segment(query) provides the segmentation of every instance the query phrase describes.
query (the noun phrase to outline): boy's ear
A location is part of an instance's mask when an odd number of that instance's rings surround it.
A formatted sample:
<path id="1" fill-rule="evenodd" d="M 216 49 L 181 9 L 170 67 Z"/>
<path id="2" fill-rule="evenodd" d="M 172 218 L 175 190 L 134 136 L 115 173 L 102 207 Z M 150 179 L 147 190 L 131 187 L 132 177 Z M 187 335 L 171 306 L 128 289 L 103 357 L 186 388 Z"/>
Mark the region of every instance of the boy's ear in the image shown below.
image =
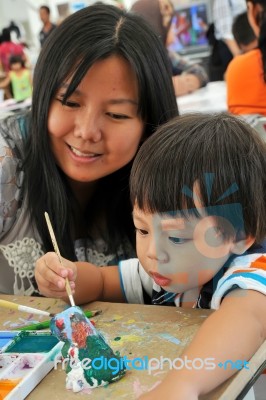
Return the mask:
<path id="1" fill-rule="evenodd" d="M 248 248 L 250 248 L 255 241 L 255 238 L 249 236 L 244 239 L 234 242 L 233 246 L 232 244 L 231 252 L 234 254 L 240 255 L 244 253 Z"/>

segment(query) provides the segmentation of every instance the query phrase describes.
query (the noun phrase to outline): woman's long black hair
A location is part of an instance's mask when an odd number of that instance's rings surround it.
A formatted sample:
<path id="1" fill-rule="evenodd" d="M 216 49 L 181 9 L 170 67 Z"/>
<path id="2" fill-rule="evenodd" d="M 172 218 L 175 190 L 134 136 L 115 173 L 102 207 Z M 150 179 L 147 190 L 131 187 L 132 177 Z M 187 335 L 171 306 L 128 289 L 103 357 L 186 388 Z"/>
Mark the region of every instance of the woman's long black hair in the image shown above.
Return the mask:
<path id="1" fill-rule="evenodd" d="M 266 81 L 266 1 L 264 0 L 247 0 L 247 1 L 252 3 L 261 5 L 263 10 L 257 16 L 257 22 L 260 28 L 260 32 L 258 40 L 258 46 L 261 52 L 263 65 L 263 75 L 265 83 Z"/>
<path id="2" fill-rule="evenodd" d="M 139 114 L 145 123 L 144 139 L 149 137 L 158 126 L 178 114 L 177 106 L 171 78 L 171 73 L 164 47 L 160 40 L 140 17 L 108 5 L 95 5 L 83 9 L 71 15 L 56 28 L 47 39 L 38 59 L 34 73 L 32 107 L 29 136 L 26 148 L 25 169 L 25 191 L 32 222 L 37 229 L 46 251 L 53 250 L 44 217 L 44 211 L 48 212 L 52 221 L 60 249 L 64 257 L 75 260 L 74 245 L 75 234 L 74 227 L 74 197 L 67 183 L 67 179 L 56 163 L 50 148 L 47 125 L 49 107 L 59 88 L 66 79 L 71 77 L 71 81 L 64 100 L 68 98 L 79 84 L 91 66 L 97 61 L 116 54 L 128 60 L 137 77 L 139 94 Z M 88 230 L 99 214 L 104 211 L 107 225 L 106 238 L 110 251 L 116 252 L 125 234 L 134 243 L 134 232 L 132 224 L 128 182 L 132 161 L 118 171 L 100 180 L 95 194 L 88 207 Z"/>

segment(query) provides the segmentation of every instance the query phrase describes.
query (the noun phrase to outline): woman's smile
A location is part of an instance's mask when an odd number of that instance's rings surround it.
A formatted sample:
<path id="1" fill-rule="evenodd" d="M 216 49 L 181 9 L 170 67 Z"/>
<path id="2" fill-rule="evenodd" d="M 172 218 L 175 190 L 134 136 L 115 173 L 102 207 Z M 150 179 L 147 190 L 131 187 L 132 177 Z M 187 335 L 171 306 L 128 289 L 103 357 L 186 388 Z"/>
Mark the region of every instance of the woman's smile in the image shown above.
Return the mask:
<path id="1" fill-rule="evenodd" d="M 79 149 L 75 147 L 68 145 L 67 145 L 70 151 L 70 155 L 72 159 L 76 162 L 86 163 L 87 162 L 92 162 L 100 159 L 103 155 L 103 153 L 99 153 L 88 151 L 82 151 Z"/>

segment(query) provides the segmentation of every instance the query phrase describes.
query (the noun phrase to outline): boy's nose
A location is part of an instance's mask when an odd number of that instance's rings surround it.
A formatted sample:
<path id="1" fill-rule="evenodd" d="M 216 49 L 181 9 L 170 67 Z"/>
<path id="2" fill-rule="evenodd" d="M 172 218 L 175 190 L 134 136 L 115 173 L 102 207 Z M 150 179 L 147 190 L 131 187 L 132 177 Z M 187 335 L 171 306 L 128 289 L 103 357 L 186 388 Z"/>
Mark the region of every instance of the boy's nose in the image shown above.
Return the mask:
<path id="1" fill-rule="evenodd" d="M 158 243 L 155 242 L 157 241 L 152 240 L 149 245 L 147 253 L 147 257 L 151 259 L 159 262 L 164 263 L 168 261 L 168 256 L 167 254 Z"/>

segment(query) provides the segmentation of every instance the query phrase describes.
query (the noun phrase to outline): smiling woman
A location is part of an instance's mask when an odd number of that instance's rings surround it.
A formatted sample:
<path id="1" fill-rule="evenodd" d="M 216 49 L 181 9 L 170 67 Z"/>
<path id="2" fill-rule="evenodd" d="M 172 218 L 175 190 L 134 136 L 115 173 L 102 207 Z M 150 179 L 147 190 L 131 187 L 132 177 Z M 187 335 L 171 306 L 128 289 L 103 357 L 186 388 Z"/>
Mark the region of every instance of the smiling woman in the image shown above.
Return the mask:
<path id="1" fill-rule="evenodd" d="M 144 129 L 144 124 L 138 112 L 138 89 L 136 77 L 130 65 L 124 58 L 115 55 L 101 61 L 97 61 L 90 69 L 79 86 L 78 90 L 74 91 L 65 104 L 63 102 L 64 95 L 66 88 L 60 88 L 56 98 L 52 101 L 48 121 L 48 127 L 52 150 L 58 165 L 67 176 L 72 179 L 72 188 L 76 187 L 74 182 L 91 182 L 108 175 L 114 172 L 130 162 L 137 151 Z M 100 81 L 102 89 L 98 91 Z M 58 125 L 58 118 L 62 122 Z"/>
<path id="2" fill-rule="evenodd" d="M 142 142 L 152 134 L 157 126 L 178 114 L 166 52 L 160 40 L 140 17 L 108 5 L 95 5 L 80 10 L 69 17 L 49 36 L 42 49 L 34 72 L 32 110 L 26 114 L 12 117 L 2 121 L 0 127 L 0 172 L 1 178 L 0 195 L 1 199 L 0 216 L 0 293 L 31 294 L 38 293 L 34 278 L 35 261 L 43 254 L 53 249 L 44 219 L 45 210 L 50 215 L 62 256 L 72 260 L 87 261 L 99 266 L 112 265 L 135 254 L 134 229 L 132 221 L 128 182 L 132 162 Z"/>

